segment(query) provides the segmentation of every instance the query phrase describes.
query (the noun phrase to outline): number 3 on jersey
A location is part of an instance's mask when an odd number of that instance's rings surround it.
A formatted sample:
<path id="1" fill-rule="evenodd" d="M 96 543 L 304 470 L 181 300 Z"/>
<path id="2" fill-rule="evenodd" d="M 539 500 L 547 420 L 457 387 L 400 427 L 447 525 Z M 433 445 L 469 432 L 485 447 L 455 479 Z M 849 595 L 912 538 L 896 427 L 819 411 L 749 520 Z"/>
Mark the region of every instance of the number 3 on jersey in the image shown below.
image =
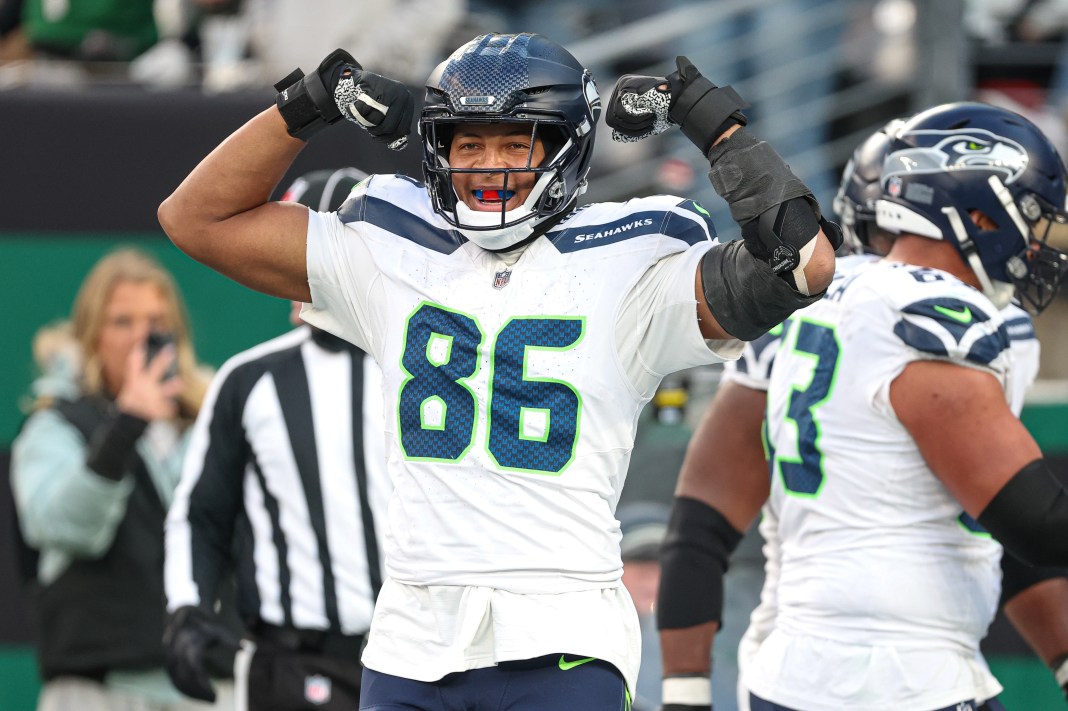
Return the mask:
<path id="1" fill-rule="evenodd" d="M 796 435 L 796 457 L 780 454 L 781 447 L 771 451 L 772 475 L 777 469 L 781 474 L 786 490 L 798 496 L 817 497 L 824 482 L 823 457 L 819 444 L 821 429 L 815 412 L 831 396 L 836 378 L 840 347 L 834 328 L 822 323 L 798 318 L 784 341 L 784 346 L 791 345 L 789 352 L 780 351 L 777 358 L 785 356 L 791 360 L 801 357 L 811 362 L 811 375 L 807 383 L 795 384 L 789 398 L 785 419 L 793 424 Z"/>
<path id="2" fill-rule="evenodd" d="M 498 333 L 492 345 L 489 380 L 487 449 L 501 469 L 558 474 L 573 460 L 582 401 L 577 391 L 567 382 L 526 376 L 528 349 L 565 350 L 576 347 L 584 332 L 583 318 L 511 318 Z M 408 459 L 435 461 L 459 461 L 465 457 L 473 444 L 478 417 L 478 398 L 468 384 L 478 374 L 484 333 L 473 317 L 425 302 L 408 319 L 402 365 L 408 376 L 400 388 L 398 417 L 402 448 Z"/>

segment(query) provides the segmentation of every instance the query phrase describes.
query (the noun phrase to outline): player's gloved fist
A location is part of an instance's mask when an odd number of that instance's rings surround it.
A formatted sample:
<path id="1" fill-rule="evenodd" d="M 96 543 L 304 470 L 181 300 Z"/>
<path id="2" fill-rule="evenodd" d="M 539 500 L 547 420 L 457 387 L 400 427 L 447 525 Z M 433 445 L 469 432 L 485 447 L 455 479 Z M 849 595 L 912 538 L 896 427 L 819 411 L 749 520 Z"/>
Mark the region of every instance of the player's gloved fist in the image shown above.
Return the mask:
<path id="1" fill-rule="evenodd" d="M 619 142 L 635 142 L 666 131 L 672 124 L 668 118 L 671 96 L 667 88 L 667 78 L 636 75 L 625 75 L 618 80 L 609 103 L 606 115 L 606 122 L 612 129 L 612 139 Z"/>
<path id="2" fill-rule="evenodd" d="M 393 150 L 400 150 L 406 146 L 408 133 L 413 120 L 414 104 L 411 94 L 405 85 L 395 80 L 363 70 L 357 63 L 342 68 L 334 92 L 334 100 L 346 118 L 355 122 L 370 133 L 376 140 L 384 142 Z"/>
<path id="3" fill-rule="evenodd" d="M 670 89 L 671 101 L 668 117 L 672 122 L 678 124 L 685 135 L 706 155 L 715 141 L 733 125 L 746 125 L 748 119 L 740 112 L 750 106 L 730 86 L 719 87 L 702 75 L 686 56 L 677 56 L 676 61 L 677 70 L 666 77 Z"/>
<path id="4" fill-rule="evenodd" d="M 276 103 L 291 136 L 306 140 L 322 129 L 343 119 L 351 120 L 369 132 L 375 139 L 386 143 L 391 149 L 399 150 L 405 147 L 414 112 L 414 100 L 406 87 L 399 82 L 364 70 L 348 52 L 338 49 L 326 57 L 312 74 L 306 76 L 299 68 L 274 85 L 279 92 Z"/>
<path id="5" fill-rule="evenodd" d="M 659 711 L 712 711 L 712 705 L 696 705 L 674 704 L 665 704 L 660 707 Z"/>
<path id="6" fill-rule="evenodd" d="M 164 631 L 165 665 L 172 682 L 179 691 L 189 697 L 213 703 L 216 697 L 208 671 L 207 656 L 210 651 L 221 648 L 236 652 L 241 642 L 232 631 L 219 622 L 209 613 L 195 606 L 185 606 L 178 609 L 170 618 Z"/>

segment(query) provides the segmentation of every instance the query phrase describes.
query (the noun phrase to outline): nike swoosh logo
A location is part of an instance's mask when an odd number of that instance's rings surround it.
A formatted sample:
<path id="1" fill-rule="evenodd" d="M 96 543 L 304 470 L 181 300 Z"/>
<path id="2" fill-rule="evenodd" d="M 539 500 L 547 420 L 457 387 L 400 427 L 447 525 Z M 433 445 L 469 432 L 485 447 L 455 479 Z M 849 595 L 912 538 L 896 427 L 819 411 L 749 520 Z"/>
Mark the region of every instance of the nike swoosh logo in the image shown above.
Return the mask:
<path id="1" fill-rule="evenodd" d="M 566 671 L 581 665 L 596 660 L 592 657 L 574 660 L 569 662 L 564 659 L 566 658 L 562 655 L 559 660 L 559 669 Z"/>
<path id="2" fill-rule="evenodd" d="M 695 210 L 707 217 L 711 218 L 710 212 L 708 211 L 699 204 L 693 201 L 693 205 Z"/>
<path id="3" fill-rule="evenodd" d="M 969 323 L 972 319 L 972 314 L 969 307 L 965 306 L 962 310 L 957 310 L 946 307 L 935 305 L 933 308 L 940 313 L 948 317 L 961 323 Z"/>

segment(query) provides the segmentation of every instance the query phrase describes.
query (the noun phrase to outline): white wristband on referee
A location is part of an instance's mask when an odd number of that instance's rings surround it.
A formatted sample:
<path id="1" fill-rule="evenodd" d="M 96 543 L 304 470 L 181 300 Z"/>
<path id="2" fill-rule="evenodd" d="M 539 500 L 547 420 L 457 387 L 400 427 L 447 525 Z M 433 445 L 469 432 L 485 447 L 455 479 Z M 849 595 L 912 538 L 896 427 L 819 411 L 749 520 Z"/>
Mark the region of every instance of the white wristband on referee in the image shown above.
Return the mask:
<path id="1" fill-rule="evenodd" d="M 712 694 L 710 677 L 703 676 L 679 676 L 667 677 L 662 680 L 662 704 L 672 704 L 696 706 L 712 706 Z"/>
<path id="2" fill-rule="evenodd" d="M 1068 659 L 1065 659 L 1054 671 L 1054 673 L 1057 684 L 1063 687 L 1068 683 Z"/>

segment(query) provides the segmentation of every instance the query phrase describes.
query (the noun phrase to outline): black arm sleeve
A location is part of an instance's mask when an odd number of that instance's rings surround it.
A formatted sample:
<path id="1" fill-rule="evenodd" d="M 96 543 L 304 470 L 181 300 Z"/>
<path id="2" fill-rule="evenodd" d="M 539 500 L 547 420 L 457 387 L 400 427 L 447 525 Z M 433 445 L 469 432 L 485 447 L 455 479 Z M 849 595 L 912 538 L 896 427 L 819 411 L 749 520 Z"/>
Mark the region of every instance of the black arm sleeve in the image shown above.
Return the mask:
<path id="1" fill-rule="evenodd" d="M 1068 490 L 1054 477 L 1044 459 L 1038 459 L 1023 467 L 995 496 L 980 515 L 977 520 L 1009 551 L 1027 563 L 1038 566 L 1068 566 Z"/>
<path id="2" fill-rule="evenodd" d="M 668 530 L 661 548 L 661 575 L 657 608 L 658 629 L 677 629 L 720 620 L 723 606 L 723 577 L 728 567 L 728 559 L 744 535 L 735 529 L 719 511 L 698 500 L 684 497 L 676 497 L 669 522 Z"/>
<path id="3" fill-rule="evenodd" d="M 796 310 L 807 306 L 822 298 L 823 292 L 809 296 L 802 295 L 777 276 L 768 264 L 754 257 L 739 239 L 712 248 L 702 258 L 701 265 L 704 296 L 711 312 L 723 329 L 736 338 L 747 341 L 754 340 L 784 320 Z"/>
<path id="4" fill-rule="evenodd" d="M 1046 580 L 1063 577 L 1068 577 L 1068 567 L 1047 566 L 1043 567 L 1032 566 L 1024 562 L 1008 551 L 1005 551 L 1001 559 L 1002 579 L 1002 588 L 999 606 L 1003 606 L 1013 599 L 1016 595 L 1037 584 Z"/>

